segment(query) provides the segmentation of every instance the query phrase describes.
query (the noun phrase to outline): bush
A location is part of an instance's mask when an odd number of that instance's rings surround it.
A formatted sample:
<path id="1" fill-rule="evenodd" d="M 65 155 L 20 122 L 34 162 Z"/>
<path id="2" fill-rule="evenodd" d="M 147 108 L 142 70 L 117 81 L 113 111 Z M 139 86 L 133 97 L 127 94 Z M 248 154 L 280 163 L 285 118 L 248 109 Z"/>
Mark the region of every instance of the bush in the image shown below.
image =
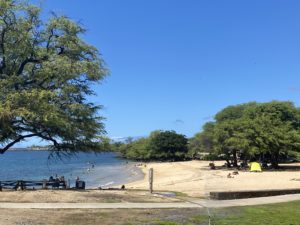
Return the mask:
<path id="1" fill-rule="evenodd" d="M 138 140 L 125 144 L 123 144 L 117 148 L 121 155 L 128 159 L 143 160 L 149 161 L 150 160 L 158 160 L 167 161 L 182 160 L 187 158 L 188 147 L 187 146 L 188 140 L 184 135 L 178 134 L 174 131 L 155 131 L 151 133 L 149 138 L 142 138 Z"/>

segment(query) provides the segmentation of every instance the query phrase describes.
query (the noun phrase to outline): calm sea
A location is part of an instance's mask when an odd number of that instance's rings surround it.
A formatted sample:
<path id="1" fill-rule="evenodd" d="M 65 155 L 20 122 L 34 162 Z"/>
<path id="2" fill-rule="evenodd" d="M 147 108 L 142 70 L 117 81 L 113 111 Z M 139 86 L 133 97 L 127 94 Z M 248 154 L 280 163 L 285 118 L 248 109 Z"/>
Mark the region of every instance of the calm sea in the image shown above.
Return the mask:
<path id="1" fill-rule="evenodd" d="M 9 151 L 0 156 L 0 180 L 38 180 L 49 179 L 50 176 L 64 176 L 66 180 L 70 180 L 71 187 L 75 185 L 75 180 L 78 175 L 81 180 L 85 180 L 87 188 L 95 188 L 100 186 L 105 187 L 117 186 L 137 180 L 142 179 L 143 175 L 141 171 L 134 166 L 134 162 L 127 161 L 118 157 L 113 153 L 101 153 L 97 154 L 91 153 L 78 153 L 77 156 L 61 161 L 48 160 L 49 152 L 45 151 Z"/>

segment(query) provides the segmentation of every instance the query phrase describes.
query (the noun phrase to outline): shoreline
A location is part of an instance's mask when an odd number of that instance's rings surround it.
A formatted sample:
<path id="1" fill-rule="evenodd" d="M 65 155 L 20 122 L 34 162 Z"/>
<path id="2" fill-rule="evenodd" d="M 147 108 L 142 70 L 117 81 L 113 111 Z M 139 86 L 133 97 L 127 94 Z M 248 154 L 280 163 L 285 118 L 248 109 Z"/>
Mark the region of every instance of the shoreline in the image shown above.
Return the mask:
<path id="1" fill-rule="evenodd" d="M 94 178 L 96 178 L 91 185 L 88 185 L 89 189 L 99 189 L 99 187 L 108 188 L 118 188 L 122 185 L 128 186 L 127 185 L 127 184 L 140 181 L 144 179 L 145 175 L 142 170 L 138 167 L 136 167 L 134 162 L 128 162 L 130 163 L 126 163 L 125 170 L 121 171 L 124 173 L 125 172 L 130 175 L 125 177 L 124 177 L 120 174 L 122 176 L 111 176 L 113 177 L 111 180 L 103 182 L 101 180 L 98 175 L 94 175 Z"/>
<path id="2" fill-rule="evenodd" d="M 55 178 L 64 176 L 64 179 L 69 182 L 70 187 L 75 187 L 75 182 L 78 176 L 80 180 L 85 181 L 86 188 L 97 188 L 100 186 L 106 187 L 126 184 L 138 180 L 143 179 L 144 175 L 139 169 L 132 166 L 136 163 L 120 158 L 114 152 L 88 153 L 80 152 L 72 157 L 59 160 L 54 159 L 49 161 L 48 157 L 49 155 L 48 151 L 27 151 L 9 151 L 0 159 L 2 171 L 0 178 L 0 181 L 18 180 L 35 181 L 49 180 L 51 176 Z M 36 162 L 34 166 L 32 166 L 32 161 Z"/>
<path id="3" fill-rule="evenodd" d="M 99 186 L 105 189 L 114 188 L 118 189 L 124 184 L 126 190 L 149 190 L 149 182 L 148 177 L 149 169 L 153 167 L 154 173 L 154 177 L 153 188 L 154 192 L 162 191 L 171 192 L 176 192 L 181 193 L 185 196 L 207 198 L 210 192 L 246 191 L 257 190 L 284 189 L 295 189 L 300 187 L 300 163 L 280 164 L 287 169 L 272 171 L 264 171 L 261 173 L 252 173 L 247 170 L 239 170 L 238 175 L 234 175 L 232 179 L 228 179 L 228 174 L 234 171 L 223 167 L 224 161 L 215 161 L 216 169 L 212 171 L 209 166 L 210 161 L 204 161 L 196 160 L 192 161 L 170 162 L 158 162 L 144 163 L 122 160 L 119 161 L 115 161 L 111 164 L 106 161 L 101 165 L 101 161 L 92 168 L 91 164 L 81 163 L 71 174 L 67 171 L 65 178 L 70 181 L 71 188 L 75 186 L 75 179 L 78 174 L 81 180 L 86 182 L 86 189 L 93 190 L 99 190 Z M 108 159 L 112 159 L 108 154 Z M 86 168 L 90 168 L 89 172 Z"/>

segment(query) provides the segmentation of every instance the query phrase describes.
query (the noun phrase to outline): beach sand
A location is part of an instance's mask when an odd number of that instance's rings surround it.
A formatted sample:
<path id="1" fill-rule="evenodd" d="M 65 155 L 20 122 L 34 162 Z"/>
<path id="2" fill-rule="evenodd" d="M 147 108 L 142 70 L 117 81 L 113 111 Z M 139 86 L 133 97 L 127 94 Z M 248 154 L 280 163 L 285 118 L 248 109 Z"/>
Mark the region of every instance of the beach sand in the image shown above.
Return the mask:
<path id="1" fill-rule="evenodd" d="M 211 170 L 208 165 L 209 161 L 188 161 L 184 162 L 160 163 L 149 163 L 138 166 L 145 174 L 144 179 L 126 184 L 126 191 L 88 190 L 54 190 L 2 191 L 0 195 L 0 202 L 72 202 L 93 203 L 102 202 L 106 203 L 127 202 L 165 202 L 184 201 L 190 198 L 183 195 L 174 198 L 156 194 L 152 195 L 146 189 L 148 189 L 148 169 L 154 168 L 154 192 L 167 191 L 180 192 L 193 197 L 206 197 L 210 191 L 258 190 L 263 189 L 300 188 L 300 170 L 273 171 L 258 173 L 251 173 L 247 171 L 239 171 L 239 175 L 234 176 L 234 178 L 227 178 L 227 174 L 233 171 L 220 167 L 225 162 L 216 162 L 217 170 Z M 143 209 L 135 210 L 126 209 L 122 210 L 114 209 L 115 210 L 75 209 L 57 209 L 53 210 L 37 209 L 1 209 L 0 214 L 0 224 L 10 225 L 23 224 L 121 224 L 127 221 L 137 224 L 145 224 L 145 221 L 150 221 L 155 219 L 177 218 L 180 222 L 184 217 L 188 218 L 202 211 L 192 209 L 184 210 L 180 209 L 158 210 Z M 135 189 L 145 189 L 143 192 Z M 300 166 L 300 164 L 293 164 L 293 166 Z"/>
<path id="2" fill-rule="evenodd" d="M 135 171 L 141 169 L 145 176 L 140 180 L 125 184 L 127 190 L 123 191 L 101 190 L 87 190 L 83 191 L 69 190 L 49 190 L 5 191 L 1 192 L 0 198 L 0 202 L 155 202 L 174 201 L 176 200 L 163 195 L 151 195 L 147 190 L 149 189 L 148 172 L 150 168 L 154 168 L 154 180 L 153 187 L 155 192 L 169 191 L 182 193 L 187 196 L 204 198 L 208 196 L 209 192 L 216 191 L 264 190 L 269 189 L 285 189 L 300 188 L 300 163 L 284 165 L 286 167 L 298 167 L 298 170 L 292 168 L 279 171 L 267 171 L 260 173 L 252 173 L 248 171 L 239 171 L 239 175 L 235 175 L 234 178 L 227 178 L 228 173 L 234 172 L 223 167 L 224 162 L 215 162 L 217 169 L 212 171 L 209 167 L 209 161 L 186 161 L 183 162 L 147 163 L 137 164 Z M 118 184 L 117 188 L 121 188 Z"/>
<path id="3" fill-rule="evenodd" d="M 227 178 L 228 173 L 232 173 L 233 171 L 226 168 L 220 168 L 225 163 L 221 161 L 215 163 L 217 167 L 216 171 L 209 168 L 209 161 L 188 161 L 184 162 L 151 163 L 149 163 L 139 166 L 145 174 L 144 180 L 142 180 L 127 184 L 126 187 L 132 189 L 149 189 L 148 172 L 150 168 L 154 168 L 154 181 L 153 185 L 154 191 L 161 191 L 159 190 L 180 192 L 193 197 L 207 197 L 211 191 L 227 191 L 250 190 L 282 189 L 300 188 L 300 169 L 299 171 L 291 169 L 280 171 L 270 171 L 259 173 L 254 173 L 247 171 L 239 171 L 239 175 L 234 176 L 234 178 Z M 300 164 L 291 164 L 300 168 Z M 283 165 L 287 167 L 292 165 Z"/>

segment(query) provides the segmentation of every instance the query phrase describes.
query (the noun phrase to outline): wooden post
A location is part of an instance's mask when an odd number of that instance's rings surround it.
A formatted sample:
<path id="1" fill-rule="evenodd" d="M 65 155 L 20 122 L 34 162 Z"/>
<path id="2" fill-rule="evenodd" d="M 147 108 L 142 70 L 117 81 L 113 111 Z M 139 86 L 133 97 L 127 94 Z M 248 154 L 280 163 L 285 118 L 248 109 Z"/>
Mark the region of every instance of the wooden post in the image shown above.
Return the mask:
<path id="1" fill-rule="evenodd" d="M 153 168 L 150 168 L 149 171 L 149 186 L 150 192 L 152 195 L 153 191 Z"/>

